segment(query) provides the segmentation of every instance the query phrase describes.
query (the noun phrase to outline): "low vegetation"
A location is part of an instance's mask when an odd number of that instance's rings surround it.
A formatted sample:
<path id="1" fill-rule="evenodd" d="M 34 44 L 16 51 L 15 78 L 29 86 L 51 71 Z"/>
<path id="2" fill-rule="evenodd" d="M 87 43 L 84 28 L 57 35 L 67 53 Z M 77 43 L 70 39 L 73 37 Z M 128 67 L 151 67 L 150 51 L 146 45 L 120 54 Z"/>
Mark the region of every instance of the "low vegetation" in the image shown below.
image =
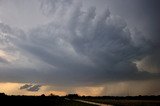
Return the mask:
<path id="1" fill-rule="evenodd" d="M 76 101 L 68 99 L 64 98 L 66 97 L 53 96 L 55 95 L 51 96 L 47 96 L 43 95 L 39 96 L 8 96 L 4 94 L 1 93 L 0 95 L 0 99 L 1 103 L 0 106 L 2 105 L 3 106 L 12 106 L 10 105 L 15 106 L 93 106 L 95 105 L 91 105 L 89 104 L 83 103 Z"/>
<path id="2" fill-rule="evenodd" d="M 160 96 L 136 96 L 134 97 L 130 96 L 126 97 L 122 97 L 104 96 L 95 97 L 89 96 L 80 96 L 76 94 L 71 94 L 64 96 L 57 96 L 52 94 L 48 96 L 46 96 L 43 94 L 40 96 L 8 96 L 3 93 L 0 93 L 0 98 L 1 104 L 3 104 L 5 106 L 9 105 L 24 106 L 22 105 L 35 106 L 33 105 L 38 106 L 38 105 L 47 106 L 95 106 L 97 105 L 93 105 L 81 102 L 75 100 L 80 100 L 93 102 L 97 103 L 108 104 L 115 106 L 160 106 Z"/>
<path id="3" fill-rule="evenodd" d="M 160 106 L 160 96 L 136 96 L 134 97 L 85 97 L 81 98 L 82 100 L 94 102 L 98 103 L 107 104 L 113 105 L 116 106 Z"/>

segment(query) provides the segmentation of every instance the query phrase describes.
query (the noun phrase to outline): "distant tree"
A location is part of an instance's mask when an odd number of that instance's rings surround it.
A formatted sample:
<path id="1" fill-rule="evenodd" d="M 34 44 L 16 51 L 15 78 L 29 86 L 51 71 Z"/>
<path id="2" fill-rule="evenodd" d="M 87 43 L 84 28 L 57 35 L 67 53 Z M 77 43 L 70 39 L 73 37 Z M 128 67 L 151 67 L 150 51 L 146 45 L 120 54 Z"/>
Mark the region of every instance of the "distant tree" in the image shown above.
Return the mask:
<path id="1" fill-rule="evenodd" d="M 41 97 L 45 97 L 45 94 L 42 94 Z"/>
<path id="2" fill-rule="evenodd" d="M 55 95 L 51 93 L 49 96 L 55 96 Z"/>
<path id="3" fill-rule="evenodd" d="M 80 96 L 77 94 L 69 94 L 65 96 L 68 98 L 72 99 L 76 99 Z"/>
<path id="4" fill-rule="evenodd" d="M 60 95 L 56 95 L 51 93 L 50 95 L 47 95 L 53 98 L 58 98 L 59 96 Z"/>
<path id="5" fill-rule="evenodd" d="M 0 97 L 5 96 L 7 95 L 4 93 L 0 93 Z"/>

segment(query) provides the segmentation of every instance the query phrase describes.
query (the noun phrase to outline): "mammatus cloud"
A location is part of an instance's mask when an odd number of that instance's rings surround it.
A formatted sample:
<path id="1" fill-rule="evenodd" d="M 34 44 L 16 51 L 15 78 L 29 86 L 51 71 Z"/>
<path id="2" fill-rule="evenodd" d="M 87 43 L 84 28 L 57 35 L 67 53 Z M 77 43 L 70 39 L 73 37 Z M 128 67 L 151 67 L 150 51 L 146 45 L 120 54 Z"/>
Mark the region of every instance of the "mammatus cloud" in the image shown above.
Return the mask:
<path id="1" fill-rule="evenodd" d="M 39 91 L 41 86 L 42 85 L 32 84 L 26 84 L 22 86 L 21 85 L 20 90 L 25 90 L 33 92 Z"/>
<path id="2" fill-rule="evenodd" d="M 43 24 L 36 24 L 39 26 L 29 27 L 32 29 L 27 29 L 28 31 L 21 30 L 18 24 L 17 28 L 13 27 L 6 19 L 7 24 L 3 23 L 4 22 L 0 23 L 0 29 L 1 33 L 5 34 L 6 41 L 0 37 L 4 43 L 1 49 L 7 53 L 11 53 L 16 58 L 12 59 L 11 63 L 5 66 L 0 66 L 0 80 L 5 82 L 9 81 L 24 82 L 22 83 L 31 82 L 40 83 L 51 84 L 59 86 L 85 86 L 102 85 L 106 83 L 126 81 L 148 80 L 153 79 L 159 79 L 160 73 L 152 73 L 146 68 L 142 68 L 142 65 L 137 66 L 137 62 L 142 60 L 149 56 L 149 58 L 154 57 L 154 58 L 159 56 L 159 49 L 155 50 L 155 46 L 157 48 L 158 43 L 153 44 L 153 39 L 157 38 L 154 36 L 150 38 L 146 37 L 142 32 L 135 29 L 131 32 L 125 20 L 119 16 L 114 16 L 108 8 L 103 11 L 98 13 L 97 14 L 96 7 L 91 7 L 87 9 L 83 9 L 83 2 L 58 0 L 48 0 L 39 2 L 41 4 L 38 12 L 49 20 Z M 25 89 L 29 91 L 38 91 L 41 86 L 39 85 L 26 84 L 19 89 Z M 34 11 L 32 11 L 30 15 L 30 19 L 26 19 L 27 21 L 32 22 L 32 17 L 33 19 L 38 18 L 33 15 Z M 152 66 L 158 66 L 159 62 L 159 58 L 155 58 L 157 62 L 153 65 L 149 64 Z M 149 59 L 149 62 L 154 61 L 154 59 Z M 18 23 L 14 23 L 15 25 Z"/>

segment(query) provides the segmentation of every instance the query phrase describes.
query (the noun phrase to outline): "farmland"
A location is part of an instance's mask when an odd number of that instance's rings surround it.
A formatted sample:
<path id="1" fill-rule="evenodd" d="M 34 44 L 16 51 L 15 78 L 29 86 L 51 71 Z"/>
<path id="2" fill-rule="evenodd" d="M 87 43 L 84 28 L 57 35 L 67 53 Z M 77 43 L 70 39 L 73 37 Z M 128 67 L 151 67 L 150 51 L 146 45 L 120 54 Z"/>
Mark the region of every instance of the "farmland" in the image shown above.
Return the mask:
<path id="1" fill-rule="evenodd" d="M 160 106 L 160 99 L 157 95 L 157 97 L 153 96 L 143 96 L 141 97 L 137 96 L 135 97 L 86 97 L 81 100 L 83 100 L 93 102 L 104 104 L 109 104 L 115 106 Z"/>

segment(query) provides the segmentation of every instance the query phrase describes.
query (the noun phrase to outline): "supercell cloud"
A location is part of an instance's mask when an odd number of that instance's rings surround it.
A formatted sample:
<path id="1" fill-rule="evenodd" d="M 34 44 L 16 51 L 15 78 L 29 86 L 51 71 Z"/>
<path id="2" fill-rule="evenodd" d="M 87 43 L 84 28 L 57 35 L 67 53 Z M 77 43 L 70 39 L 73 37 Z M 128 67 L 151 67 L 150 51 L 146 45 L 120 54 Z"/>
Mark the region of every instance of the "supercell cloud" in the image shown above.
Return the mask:
<path id="1" fill-rule="evenodd" d="M 16 0 L 12 1 L 6 0 L 1 0 L 0 3 L 0 47 L 0 80 L 1 82 L 42 83 L 48 85 L 77 87 L 80 86 L 90 86 L 103 85 L 107 83 L 111 83 L 127 81 L 133 81 L 158 80 L 160 77 L 160 50 L 158 49 L 160 45 L 159 38 L 158 22 L 153 22 L 158 20 L 157 16 L 158 7 L 156 8 L 152 7 L 154 0 L 151 4 L 146 0 L 146 4 L 142 4 L 143 0 L 141 2 L 135 1 L 135 5 L 137 2 L 144 10 L 143 17 L 149 17 L 147 23 L 135 26 L 128 25 L 128 23 L 136 25 L 136 20 L 132 19 L 129 23 L 127 18 L 112 14 L 112 10 L 106 7 L 103 11 L 99 11 L 96 6 L 84 6 L 85 1 L 71 0 L 48 0 L 44 1 L 40 0 L 36 0 L 32 2 Z M 19 88 L 21 89 L 25 89 L 29 91 L 38 91 L 42 85 L 25 84 Z M 149 6 L 155 9 L 146 10 Z M 103 0 L 98 2 L 106 3 Z M 131 14 L 130 12 L 125 14 Z M 137 28 L 141 27 L 141 29 Z"/>

